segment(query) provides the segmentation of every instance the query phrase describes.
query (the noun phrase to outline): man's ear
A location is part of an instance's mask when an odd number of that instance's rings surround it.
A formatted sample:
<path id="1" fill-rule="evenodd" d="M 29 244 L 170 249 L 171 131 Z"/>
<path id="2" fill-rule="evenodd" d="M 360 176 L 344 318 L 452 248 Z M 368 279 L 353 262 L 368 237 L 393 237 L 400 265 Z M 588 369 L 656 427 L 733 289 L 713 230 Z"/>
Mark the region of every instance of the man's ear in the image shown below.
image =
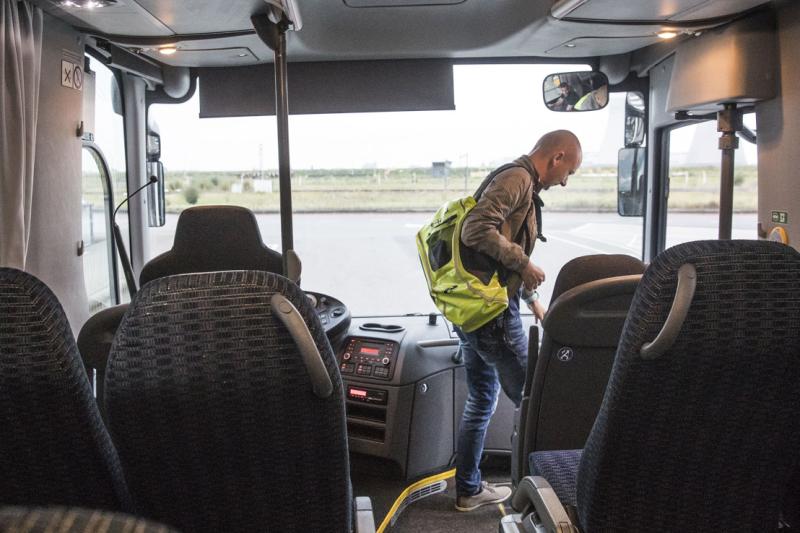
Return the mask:
<path id="1" fill-rule="evenodd" d="M 558 151 L 552 158 L 553 165 L 561 163 L 564 159 L 565 157 L 565 152 L 563 151 Z"/>

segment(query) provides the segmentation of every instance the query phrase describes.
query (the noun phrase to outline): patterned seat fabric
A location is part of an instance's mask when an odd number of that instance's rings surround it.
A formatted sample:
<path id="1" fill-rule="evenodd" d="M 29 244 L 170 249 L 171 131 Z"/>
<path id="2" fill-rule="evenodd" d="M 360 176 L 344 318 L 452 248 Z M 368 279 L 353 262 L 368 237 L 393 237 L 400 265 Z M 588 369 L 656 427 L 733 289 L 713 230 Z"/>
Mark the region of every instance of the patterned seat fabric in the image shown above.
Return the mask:
<path id="1" fill-rule="evenodd" d="M 561 451 L 555 451 L 535 452 L 529 455 L 531 475 L 543 477 L 548 481 L 563 505 L 576 506 L 576 484 L 578 468 L 583 450 L 565 450 Z"/>
<path id="2" fill-rule="evenodd" d="M 601 409 L 581 458 L 577 490 L 578 513 L 585 531 L 739 531 L 774 530 L 778 523 L 781 504 L 800 452 L 800 419 L 797 415 L 800 379 L 800 253 L 786 246 L 764 241 L 700 241 L 679 245 L 659 255 L 644 275 L 632 303 Z M 654 339 L 668 316 L 675 292 L 678 269 L 686 262 L 696 266 L 697 287 L 689 312 L 675 343 L 657 359 L 645 360 L 638 354 L 643 344 Z"/>
<path id="3" fill-rule="evenodd" d="M 157 279 L 142 288 L 122 322 L 112 348 L 107 374 L 106 405 L 109 426 L 116 441 L 137 512 L 186 531 L 350 531 L 351 497 L 342 383 L 332 350 L 310 302 L 297 286 L 281 276 L 259 271 L 238 271 L 179 275 Z M 276 291 L 284 295 L 303 314 L 333 383 L 334 393 L 324 400 L 313 395 L 311 382 L 291 335 L 272 313 L 270 298 Z"/>
<path id="4" fill-rule="evenodd" d="M 177 533 L 176 531 L 160 524 L 153 523 L 131 516 L 103 511 L 74 508 L 32 508 L 6 507 L 0 509 L 0 533 Z"/>
<path id="5" fill-rule="evenodd" d="M 129 502 L 116 451 L 101 419 L 69 325 L 61 305 L 50 289 L 32 275 L 15 269 L 0 268 L 0 426 L 2 430 L 0 441 L 0 504 L 80 506 L 109 509 L 128 509 Z"/>

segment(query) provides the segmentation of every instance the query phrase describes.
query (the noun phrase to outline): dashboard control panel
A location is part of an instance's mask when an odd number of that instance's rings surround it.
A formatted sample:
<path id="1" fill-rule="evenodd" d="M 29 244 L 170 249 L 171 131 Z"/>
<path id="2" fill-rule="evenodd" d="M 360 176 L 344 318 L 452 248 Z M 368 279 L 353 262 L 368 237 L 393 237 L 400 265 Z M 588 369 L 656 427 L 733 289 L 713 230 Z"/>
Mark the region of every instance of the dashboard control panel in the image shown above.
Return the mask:
<path id="1" fill-rule="evenodd" d="M 393 375 L 399 349 L 399 344 L 393 341 L 369 338 L 351 337 L 346 342 L 340 355 L 339 366 L 342 375 L 383 380 L 390 380 Z"/>

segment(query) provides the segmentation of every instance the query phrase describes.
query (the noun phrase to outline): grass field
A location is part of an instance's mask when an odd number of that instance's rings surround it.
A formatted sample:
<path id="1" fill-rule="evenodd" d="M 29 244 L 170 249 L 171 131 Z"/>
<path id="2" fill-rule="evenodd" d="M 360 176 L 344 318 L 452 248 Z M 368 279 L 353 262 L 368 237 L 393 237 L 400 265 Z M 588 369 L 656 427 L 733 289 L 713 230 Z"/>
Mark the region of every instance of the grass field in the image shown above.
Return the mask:
<path id="1" fill-rule="evenodd" d="M 451 168 L 447 177 L 433 177 L 430 168 L 403 169 L 299 169 L 292 172 L 292 210 L 300 212 L 373 211 L 432 211 L 448 200 L 472 193 L 491 169 L 485 168 Z M 279 185 L 275 171 L 259 177 L 245 172 L 224 172 L 168 171 L 166 177 L 166 204 L 168 212 L 178 212 L 191 205 L 233 204 L 247 207 L 257 212 L 277 212 L 279 208 Z M 616 167 L 586 167 L 571 178 L 568 187 L 549 191 L 542 196 L 549 210 L 570 211 L 616 212 Z M 669 202 L 669 211 L 704 212 L 718 210 L 719 170 L 713 167 L 672 168 Z M 755 167 L 736 167 L 734 199 L 734 209 L 738 212 L 755 212 L 757 208 L 757 172 Z M 86 174 L 84 178 L 84 203 L 99 206 L 102 201 L 102 192 L 96 175 Z M 115 175 L 115 183 L 121 179 Z"/>

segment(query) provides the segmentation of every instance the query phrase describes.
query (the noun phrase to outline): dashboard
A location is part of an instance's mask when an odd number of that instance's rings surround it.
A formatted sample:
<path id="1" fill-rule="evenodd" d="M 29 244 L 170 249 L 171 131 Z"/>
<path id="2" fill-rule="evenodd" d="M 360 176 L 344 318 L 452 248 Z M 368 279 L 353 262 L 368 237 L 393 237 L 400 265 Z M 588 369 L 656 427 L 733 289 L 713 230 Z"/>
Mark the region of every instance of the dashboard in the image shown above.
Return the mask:
<path id="1" fill-rule="evenodd" d="M 456 358 L 459 341 L 450 324 L 439 314 L 403 316 L 352 318 L 344 303 L 330 296 L 310 292 L 316 300 L 315 308 L 331 342 L 343 382 L 350 451 L 359 454 L 393 461 L 408 480 L 448 468 L 454 457 L 459 423 L 467 396 L 466 373 L 462 363 Z M 514 412 L 514 405 L 502 394 L 488 430 L 485 445 L 486 453 L 509 454 Z"/>

